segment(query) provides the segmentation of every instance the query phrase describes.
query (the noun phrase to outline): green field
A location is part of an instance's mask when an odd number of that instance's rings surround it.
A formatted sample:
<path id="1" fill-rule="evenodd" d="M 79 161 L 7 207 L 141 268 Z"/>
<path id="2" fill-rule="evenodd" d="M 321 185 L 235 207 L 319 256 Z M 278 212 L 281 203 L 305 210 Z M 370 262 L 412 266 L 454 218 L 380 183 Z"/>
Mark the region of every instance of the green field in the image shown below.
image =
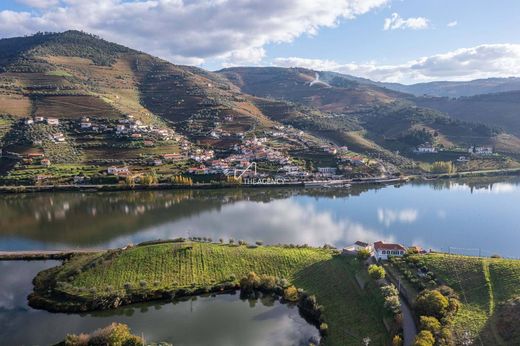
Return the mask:
<path id="1" fill-rule="evenodd" d="M 419 256 L 420 260 L 443 281 L 459 293 L 462 306 L 456 316 L 454 323 L 455 331 L 459 336 L 465 331 L 469 331 L 472 336 L 479 340 L 485 345 L 496 345 L 505 344 L 497 333 L 494 318 L 497 306 L 501 303 L 520 295 L 520 261 L 515 260 L 484 258 L 437 254 Z"/>
<path id="2" fill-rule="evenodd" d="M 262 274 L 285 278 L 295 285 L 317 296 L 318 303 L 324 306 L 326 321 L 329 326 L 329 335 L 326 340 L 327 345 L 361 344 L 361 339 L 368 336 L 372 341 L 371 345 L 386 345 L 389 338 L 382 321 L 384 315 L 382 298 L 377 294 L 377 289 L 370 286 L 363 291 L 358 287 L 354 277 L 355 273 L 364 269 L 355 258 L 335 255 L 332 250 L 313 248 L 298 248 L 262 246 L 256 248 L 206 243 L 168 243 L 156 245 L 139 246 L 128 249 L 116 254 L 81 256 L 67 262 L 53 273 L 55 281 L 69 281 L 71 288 L 65 289 L 69 294 L 85 297 L 95 290 L 97 296 L 109 291 L 118 291 L 124 295 L 124 286 L 142 287 L 144 281 L 149 289 L 170 289 L 203 287 L 213 284 L 228 281 L 232 278 L 237 281 L 251 271 Z M 72 272 L 78 273 L 69 279 Z"/>

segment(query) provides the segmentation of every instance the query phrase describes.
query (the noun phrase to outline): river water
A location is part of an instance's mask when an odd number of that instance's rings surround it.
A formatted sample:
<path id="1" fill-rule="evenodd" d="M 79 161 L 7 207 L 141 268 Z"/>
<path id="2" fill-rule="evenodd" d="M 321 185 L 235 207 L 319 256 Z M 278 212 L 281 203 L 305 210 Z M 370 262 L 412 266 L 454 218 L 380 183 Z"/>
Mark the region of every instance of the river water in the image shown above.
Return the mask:
<path id="1" fill-rule="evenodd" d="M 227 240 L 263 241 L 268 244 L 281 243 L 307 244 L 317 246 L 327 243 L 340 247 L 358 240 L 370 242 L 378 240 L 396 241 L 408 245 L 419 245 L 425 248 L 477 255 L 499 254 L 508 257 L 520 257 L 520 179 L 501 177 L 442 181 L 394 186 L 365 187 L 355 186 L 349 189 L 241 189 L 84 193 L 69 193 L 6 195 L 0 195 L 0 250 L 88 248 L 101 248 L 116 247 L 153 239 L 196 236 Z"/>
<path id="2" fill-rule="evenodd" d="M 60 264 L 54 261 L 14 262 L 0 261 L 0 345 L 49 345 L 59 342 L 69 333 L 91 332 L 114 322 L 126 323 L 136 335 L 143 336 L 147 342 L 168 342 L 176 345 L 213 345 L 217 346 L 266 345 L 308 345 L 310 339 L 319 340 L 318 330 L 303 319 L 299 314 L 297 307 L 287 305 L 268 297 L 256 300 L 241 300 L 238 295 L 219 295 L 212 297 L 201 297 L 180 302 L 160 302 L 132 305 L 114 310 L 84 314 L 51 313 L 33 309 L 28 306 L 26 297 L 32 290 L 31 280 L 39 271 Z"/>

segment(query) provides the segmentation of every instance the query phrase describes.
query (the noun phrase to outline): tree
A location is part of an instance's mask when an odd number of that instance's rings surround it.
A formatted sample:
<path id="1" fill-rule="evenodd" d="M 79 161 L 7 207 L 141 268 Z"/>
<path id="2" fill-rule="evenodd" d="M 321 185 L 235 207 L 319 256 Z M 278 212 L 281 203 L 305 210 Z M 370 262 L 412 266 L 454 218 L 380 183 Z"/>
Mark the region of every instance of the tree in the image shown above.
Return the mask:
<path id="1" fill-rule="evenodd" d="M 420 316 L 420 329 L 429 331 L 434 335 L 436 335 L 440 333 L 442 327 L 441 324 L 438 319 L 432 316 Z"/>
<path id="2" fill-rule="evenodd" d="M 419 332 L 414 341 L 413 346 L 433 346 L 435 342 L 435 338 L 431 332 L 426 330 L 423 330 Z"/>
<path id="3" fill-rule="evenodd" d="M 454 173 L 455 169 L 452 162 L 448 161 L 437 161 L 432 164 L 430 170 L 433 173 Z"/>
<path id="4" fill-rule="evenodd" d="M 362 261 L 363 261 L 369 258 L 370 256 L 371 255 L 369 250 L 367 249 L 359 249 L 357 253 L 357 258 Z"/>
<path id="5" fill-rule="evenodd" d="M 290 286 L 285 289 L 284 288 L 284 293 L 283 295 L 284 299 L 288 301 L 295 302 L 299 300 L 299 295 L 298 291 L 295 286 Z"/>
<path id="6" fill-rule="evenodd" d="M 386 273 L 383 267 L 373 264 L 374 265 L 370 265 L 368 269 L 368 273 L 371 278 L 375 280 L 383 279 L 385 277 Z"/>
<path id="7" fill-rule="evenodd" d="M 426 316 L 433 316 L 438 319 L 442 319 L 446 314 L 448 310 L 449 304 L 448 299 L 437 290 L 423 290 L 418 296 L 416 300 L 416 310 L 419 315 Z"/>
<path id="8" fill-rule="evenodd" d="M 395 335 L 392 340 L 392 346 L 403 346 L 403 340 L 401 336 L 399 335 Z"/>

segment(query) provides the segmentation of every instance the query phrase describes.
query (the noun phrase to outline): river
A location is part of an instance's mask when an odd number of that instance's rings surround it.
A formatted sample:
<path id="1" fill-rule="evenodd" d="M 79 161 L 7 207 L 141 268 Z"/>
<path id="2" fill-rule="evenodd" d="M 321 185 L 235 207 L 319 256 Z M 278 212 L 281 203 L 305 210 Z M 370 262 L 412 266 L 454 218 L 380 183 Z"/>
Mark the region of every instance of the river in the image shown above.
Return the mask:
<path id="1" fill-rule="evenodd" d="M 229 240 L 262 241 L 267 244 L 290 243 L 320 246 L 326 243 L 341 247 L 358 240 L 369 242 L 379 240 L 395 241 L 408 245 L 419 245 L 427 249 L 450 251 L 473 255 L 488 255 L 497 254 L 507 257 L 520 257 L 520 234 L 519 229 L 520 179 L 502 177 L 447 180 L 424 183 L 412 183 L 396 186 L 354 186 L 349 189 L 310 189 L 296 188 L 195 190 L 94 193 L 49 193 L 0 195 L 0 250 L 91 248 L 110 248 L 148 240 L 192 236 Z"/>

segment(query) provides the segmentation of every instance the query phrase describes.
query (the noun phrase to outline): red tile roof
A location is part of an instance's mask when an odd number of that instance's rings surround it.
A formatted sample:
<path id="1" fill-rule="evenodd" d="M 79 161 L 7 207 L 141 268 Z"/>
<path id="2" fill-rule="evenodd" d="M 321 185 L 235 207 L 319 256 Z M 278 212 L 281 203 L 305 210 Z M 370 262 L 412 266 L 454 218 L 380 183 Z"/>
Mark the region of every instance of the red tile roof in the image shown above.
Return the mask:
<path id="1" fill-rule="evenodd" d="M 399 244 L 387 243 L 383 243 L 382 241 L 378 241 L 374 243 L 374 249 L 377 250 L 399 250 L 406 251 L 406 248 L 403 246 Z"/>

